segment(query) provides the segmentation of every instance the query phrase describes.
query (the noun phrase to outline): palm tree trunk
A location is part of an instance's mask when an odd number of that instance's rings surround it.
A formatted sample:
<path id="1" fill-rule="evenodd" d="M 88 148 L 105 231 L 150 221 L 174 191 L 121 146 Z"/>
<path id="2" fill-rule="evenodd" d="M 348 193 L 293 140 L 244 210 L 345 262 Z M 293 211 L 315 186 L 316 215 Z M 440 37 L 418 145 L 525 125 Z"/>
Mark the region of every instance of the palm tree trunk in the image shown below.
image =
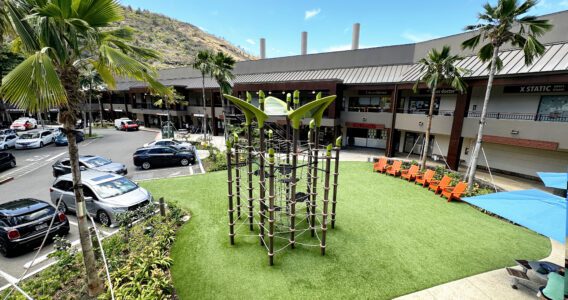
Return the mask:
<path id="1" fill-rule="evenodd" d="M 432 88 L 432 92 L 429 110 L 427 128 L 425 134 L 425 138 L 424 147 L 422 152 L 421 163 L 421 169 L 422 171 L 426 169 L 426 163 L 429 146 L 431 128 L 433 115 L 433 111 L 435 103 L 435 99 L 436 87 Z"/>
<path id="2" fill-rule="evenodd" d="M 223 94 L 223 90 L 220 86 L 219 92 L 220 90 L 220 94 L 222 106 L 223 124 L 224 135 L 225 139 L 225 141 L 228 137 L 227 130 L 228 132 L 227 125 L 226 109 L 225 100 Z"/>
<path id="3" fill-rule="evenodd" d="M 64 110 L 60 112 L 60 117 L 63 122 L 65 131 L 68 141 L 68 149 L 73 181 L 73 190 L 75 197 L 76 212 L 80 241 L 83 254 L 83 259 L 87 279 L 88 293 L 91 296 L 96 296 L 103 292 L 104 287 L 102 282 L 98 276 L 95 257 L 92 244 L 92 240 L 89 231 L 89 224 L 83 191 L 81 183 L 81 174 L 79 166 L 79 156 L 78 149 L 74 132 L 77 112 L 76 109 L 80 104 L 79 85 L 79 74 L 78 70 L 72 67 L 68 67 L 62 70 L 61 75 L 62 82 L 66 91 L 69 104 L 68 110 Z"/>
<path id="4" fill-rule="evenodd" d="M 103 106 L 101 99 L 101 97 L 97 97 L 98 102 L 99 106 L 100 116 L 100 123 L 101 129 L 104 127 L 103 116 L 104 109 Z"/>
<path id="5" fill-rule="evenodd" d="M 202 90 L 203 110 L 203 137 L 204 143 L 206 140 L 207 120 L 206 104 L 205 85 L 205 74 L 202 73 Z"/>
<path id="6" fill-rule="evenodd" d="M 89 85 L 89 99 L 88 103 L 89 107 L 88 106 L 89 118 L 89 131 L 88 135 L 91 136 L 92 136 L 92 124 L 93 120 L 92 111 L 92 79 Z"/>
<path id="7" fill-rule="evenodd" d="M 478 159 L 483 137 L 483 132 L 485 124 L 486 114 L 488 104 L 492 88 L 494 77 L 496 70 L 496 64 L 498 56 L 499 51 L 499 47 L 495 45 L 491 61 L 491 66 L 488 80 L 486 90 L 484 101 L 480 118 L 478 131 L 476 143 L 470 160 L 470 167 L 468 177 L 468 191 L 472 190 L 475 177 Z"/>

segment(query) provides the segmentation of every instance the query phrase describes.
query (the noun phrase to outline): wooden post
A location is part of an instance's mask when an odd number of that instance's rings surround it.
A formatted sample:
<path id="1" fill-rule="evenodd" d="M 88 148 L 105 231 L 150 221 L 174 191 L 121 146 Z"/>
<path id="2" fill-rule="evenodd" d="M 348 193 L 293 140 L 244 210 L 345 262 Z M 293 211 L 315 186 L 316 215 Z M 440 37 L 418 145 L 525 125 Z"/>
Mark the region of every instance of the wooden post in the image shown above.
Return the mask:
<path id="1" fill-rule="evenodd" d="M 240 161 L 240 148 L 238 142 L 238 135 L 234 134 L 234 138 L 235 160 L 235 168 L 236 196 L 237 219 L 241 219 L 241 182 Z"/>
<path id="2" fill-rule="evenodd" d="M 248 142 L 247 147 L 248 155 L 247 159 L 247 163 L 248 171 L 247 169 L 248 181 L 248 207 L 249 223 L 249 227 L 250 231 L 254 231 L 253 223 L 254 219 L 253 210 L 253 169 L 252 162 L 253 158 L 252 151 L 252 137 L 253 133 L 252 124 L 247 125 L 247 140 Z"/>
<path id="3" fill-rule="evenodd" d="M 298 148 L 299 129 L 293 129 L 292 146 L 292 173 L 290 183 L 291 192 L 290 199 L 290 229 L 289 227 L 290 235 L 290 240 L 291 248 L 294 249 L 295 247 L 295 215 L 296 211 L 295 207 L 296 203 L 297 166 L 298 155 L 298 151 L 297 146 Z"/>
<path id="4" fill-rule="evenodd" d="M 259 227 L 259 237 L 261 246 L 265 245 L 265 226 L 266 204 L 266 198 L 265 162 L 266 146 L 265 131 L 263 126 L 259 128 L 259 154 L 258 152 L 259 160 L 259 204 L 260 218 Z M 261 89 L 259 92 L 259 99 L 260 109 L 264 111 L 264 93 Z"/>
<path id="5" fill-rule="evenodd" d="M 229 232 L 230 244 L 234 246 L 234 224 L 235 226 L 234 217 L 234 212 L 235 210 L 233 206 L 233 180 L 232 175 L 231 154 L 232 150 L 231 143 L 228 139 L 226 143 L 227 145 L 226 157 L 227 159 L 227 172 L 228 194 L 228 205 L 229 227 Z"/>
<path id="6" fill-rule="evenodd" d="M 261 246 L 265 244 L 264 239 L 264 231 L 265 221 L 266 207 L 265 196 L 266 198 L 265 175 L 265 148 L 264 127 L 259 128 L 260 142 L 260 147 L 258 155 L 259 157 L 259 170 L 258 168 L 259 176 L 259 211 L 260 215 L 259 230 L 259 234 L 260 242 Z"/>
<path id="7" fill-rule="evenodd" d="M 166 215 L 165 206 L 165 202 L 163 197 L 160 197 L 159 200 L 159 207 L 160 215 L 163 217 L 167 216 Z"/>
<path id="8" fill-rule="evenodd" d="M 319 178 L 318 175 L 319 169 L 318 171 L 319 153 L 319 127 L 315 125 L 314 136 L 313 164 L 311 192 L 312 197 L 310 202 L 311 210 L 311 236 L 314 237 L 315 235 L 316 208 L 317 206 L 317 197 L 318 193 L 317 188 L 317 182 Z"/>
<path id="9" fill-rule="evenodd" d="M 274 263 L 274 221 L 275 223 L 274 214 L 275 209 L 274 205 L 275 193 L 274 182 L 275 178 L 274 163 L 274 149 L 270 148 L 269 151 L 269 197 L 268 195 L 269 205 L 268 209 L 269 213 L 269 221 L 268 219 L 269 226 L 269 231 L 268 235 L 269 239 L 269 248 L 268 252 L 269 260 L 269 264 L 272 266 Z"/>
<path id="10" fill-rule="evenodd" d="M 308 138 L 307 142 L 308 146 L 307 171 L 306 172 L 307 176 L 306 181 L 306 189 L 307 199 L 305 200 L 306 206 L 306 216 L 308 225 L 311 230 L 313 226 L 311 223 L 310 213 L 311 209 L 311 204 L 310 206 L 312 194 L 311 193 L 312 175 L 313 167 L 312 169 L 313 155 L 313 140 L 314 128 L 315 122 L 312 120 L 309 125 L 308 134 Z"/>
<path id="11" fill-rule="evenodd" d="M 332 146 L 330 143 L 327 147 L 325 162 L 325 167 L 324 190 L 323 204 L 322 217 L 322 221 L 321 226 L 322 234 L 320 247 L 321 249 L 321 256 L 325 255 L 326 241 L 327 223 L 328 205 L 329 199 L 330 181 L 330 177 L 331 155 Z"/>
<path id="12" fill-rule="evenodd" d="M 339 158 L 341 147 L 341 137 L 336 138 L 336 143 L 334 148 L 335 152 L 335 161 L 334 174 L 333 188 L 332 201 L 331 224 L 331 228 L 334 229 L 335 227 L 336 214 L 337 194 L 338 185 L 339 167 Z"/>

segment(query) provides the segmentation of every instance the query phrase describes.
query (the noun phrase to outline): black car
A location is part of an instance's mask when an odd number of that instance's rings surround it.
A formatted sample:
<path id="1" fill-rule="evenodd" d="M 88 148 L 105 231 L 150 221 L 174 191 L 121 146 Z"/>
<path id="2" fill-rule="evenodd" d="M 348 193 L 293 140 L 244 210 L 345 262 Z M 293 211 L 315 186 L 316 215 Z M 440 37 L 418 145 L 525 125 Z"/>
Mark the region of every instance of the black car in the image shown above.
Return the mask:
<path id="1" fill-rule="evenodd" d="M 112 162 L 112 160 L 99 156 L 89 155 L 79 156 L 79 166 L 82 171 L 87 170 L 95 170 L 103 172 L 113 173 L 126 176 L 128 173 L 127 168 L 124 164 Z M 69 158 L 63 158 L 52 165 L 53 173 L 52 173 L 54 177 L 58 177 L 65 174 L 71 173 L 71 169 L 70 162 Z"/>
<path id="2" fill-rule="evenodd" d="M 154 146 L 150 147 L 139 148 L 134 154 L 133 157 L 134 165 L 146 170 L 154 167 L 177 166 L 186 166 L 195 163 L 195 155 L 193 151 L 189 150 L 179 150 L 171 147 L 163 146 Z"/>
<path id="3" fill-rule="evenodd" d="M 16 160 L 13 154 L 9 153 L 0 153 L 0 170 L 2 170 L 8 168 L 14 168 L 16 165 Z"/>
<path id="4" fill-rule="evenodd" d="M 63 236 L 67 234 L 70 229 L 68 220 L 64 213 L 59 211 L 48 203 L 37 199 L 26 198 L 8 202 L 0 205 L 0 253 L 7 257 L 14 255 L 18 249 L 30 249 L 40 245 L 47 232 L 50 223 L 53 217 L 55 219 L 49 233 L 49 238 L 53 238 L 56 235 Z"/>

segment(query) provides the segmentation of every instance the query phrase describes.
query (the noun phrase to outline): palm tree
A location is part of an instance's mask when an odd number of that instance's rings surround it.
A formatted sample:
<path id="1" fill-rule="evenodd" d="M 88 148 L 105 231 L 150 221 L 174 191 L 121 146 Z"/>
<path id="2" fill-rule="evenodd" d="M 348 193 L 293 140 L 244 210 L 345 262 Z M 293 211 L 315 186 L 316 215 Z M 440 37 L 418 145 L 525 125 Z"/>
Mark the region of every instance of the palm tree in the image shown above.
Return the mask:
<path id="1" fill-rule="evenodd" d="M 417 62 L 421 65 L 420 69 L 423 74 L 414 86 L 415 93 L 420 82 L 424 82 L 431 92 L 431 98 L 428 116 L 428 123 L 425 135 L 425 140 L 424 147 L 422 151 L 421 162 L 421 168 L 423 171 L 426 167 L 426 162 L 429 145 L 431 129 L 433 111 L 435 103 L 435 97 L 437 88 L 442 85 L 450 86 L 458 91 L 463 92 L 466 88 L 466 84 L 461 77 L 467 71 L 454 65 L 463 58 L 456 55 L 450 55 L 450 46 L 443 46 L 442 50 L 431 49 L 426 57 L 421 59 Z"/>
<path id="2" fill-rule="evenodd" d="M 162 95 L 162 97 L 154 102 L 153 104 L 158 107 L 166 107 L 167 113 L 167 119 L 168 125 L 171 125 L 171 121 L 170 106 L 178 104 L 181 104 L 182 106 L 186 106 L 188 105 L 187 101 L 185 101 L 183 96 L 176 92 L 174 88 L 172 87 L 168 87 L 169 93 Z"/>
<path id="3" fill-rule="evenodd" d="M 227 130 L 227 119 L 225 113 L 226 106 L 225 101 L 223 94 L 230 94 L 232 89 L 230 83 L 235 77 L 232 72 L 234 68 L 236 62 L 234 58 L 220 51 L 212 57 L 212 65 L 211 72 L 213 79 L 214 77 L 219 86 L 221 100 L 223 108 L 223 112 L 224 120 L 223 119 L 224 135 L 226 139 L 228 135 Z"/>
<path id="4" fill-rule="evenodd" d="M 462 43 L 462 49 L 475 49 L 481 41 L 487 43 L 478 50 L 477 56 L 484 62 L 490 61 L 489 68 L 489 75 L 479 125 L 476 143 L 471 157 L 469 171 L 467 175 L 468 185 L 468 190 L 472 190 L 483 136 L 487 108 L 495 74 L 502 66 L 502 62 L 498 55 L 500 47 L 509 44 L 523 49 L 525 64 L 530 65 L 534 59 L 544 53 L 545 47 L 536 39 L 553 27 L 546 19 L 538 19 L 534 16 L 524 15 L 536 5 L 537 1 L 527 0 L 519 4 L 518 0 L 499 0 L 495 6 L 488 3 L 484 5 L 484 11 L 478 15 L 479 24 L 467 26 L 464 30 L 475 30 L 476 35 Z"/>
<path id="5" fill-rule="evenodd" d="M 197 54 L 192 65 L 194 69 L 199 70 L 202 75 L 202 90 L 203 110 L 204 118 L 203 123 L 203 127 L 204 141 L 206 140 L 207 120 L 206 104 L 205 83 L 205 76 L 210 75 L 212 68 L 212 56 L 213 56 L 211 52 L 207 50 L 200 50 Z"/>
<path id="6" fill-rule="evenodd" d="M 92 137 L 92 125 L 93 121 L 92 110 L 92 96 L 95 89 L 99 89 L 103 84 L 103 80 L 95 69 L 87 66 L 80 76 L 80 84 L 83 90 L 86 90 L 88 93 L 88 106 L 89 124 L 88 135 Z M 104 125 L 103 122 L 103 110 L 100 101 L 99 97 L 99 102 L 100 124 L 102 129 Z"/>
<path id="7" fill-rule="evenodd" d="M 59 120 L 68 139 L 68 149 L 73 181 L 73 190 L 76 203 L 79 234 L 86 274 L 88 294 L 92 296 L 100 294 L 104 287 L 98 275 L 90 234 L 83 191 L 81 187 L 81 174 L 78 161 L 79 154 L 74 132 L 77 115 L 82 99 L 80 88 L 80 70 L 89 65 L 96 70 L 110 88 L 115 88 L 115 76 L 124 76 L 148 82 L 152 88 L 163 90 L 163 86 L 154 79 L 156 72 L 148 65 L 138 60 L 159 56 L 154 52 L 128 44 L 133 38 L 133 30 L 123 27 L 117 27 L 117 23 L 123 19 L 122 8 L 116 0 L 81 0 L 59 1 L 29 0 L 12 0 L 4 3 L 9 6 L 16 7 L 20 10 L 9 10 L 11 20 L 20 49 L 26 58 L 4 78 L 0 93 L 8 103 L 32 112 L 43 111 L 53 107 L 60 107 Z"/>

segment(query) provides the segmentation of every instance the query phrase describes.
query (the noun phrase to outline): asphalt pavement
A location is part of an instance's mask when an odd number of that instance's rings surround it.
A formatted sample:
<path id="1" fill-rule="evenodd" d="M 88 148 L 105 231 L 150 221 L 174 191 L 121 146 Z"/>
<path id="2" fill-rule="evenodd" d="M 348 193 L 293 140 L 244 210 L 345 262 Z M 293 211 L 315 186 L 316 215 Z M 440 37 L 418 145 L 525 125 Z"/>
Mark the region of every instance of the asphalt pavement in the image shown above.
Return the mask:
<path id="1" fill-rule="evenodd" d="M 39 149 L 18 150 L 12 149 L 5 151 L 13 153 L 16 158 L 17 164 L 16 168 L 0 171 L 0 179 L 12 176 L 13 180 L 0 185 L 0 203 L 22 198 L 35 198 L 50 202 L 49 189 L 55 179 L 52 174 L 52 166 L 57 160 L 67 157 L 67 147 L 56 147 L 53 143 Z M 133 164 L 132 155 L 137 148 L 155 139 L 158 133 L 144 130 L 129 132 L 117 131 L 113 129 L 93 130 L 100 138 L 89 139 L 78 144 L 80 155 L 99 155 L 110 159 L 115 162 L 124 163 L 128 169 L 128 177 L 135 181 L 200 174 L 204 171 L 199 163 L 188 167 L 179 167 L 144 170 L 136 168 Z M 48 265 L 50 261 L 47 257 L 48 253 L 52 251 L 52 245 L 48 244 L 40 251 L 33 265 L 31 263 L 38 252 L 34 250 L 9 258 L 0 257 L 0 290 L 8 284 L 7 279 L 12 280 L 20 277 L 26 269 L 28 274 L 38 270 Z M 79 243 L 75 216 L 70 215 L 71 232 L 65 237 L 75 245 Z M 116 229 L 98 227 L 104 237 L 113 234 Z"/>

